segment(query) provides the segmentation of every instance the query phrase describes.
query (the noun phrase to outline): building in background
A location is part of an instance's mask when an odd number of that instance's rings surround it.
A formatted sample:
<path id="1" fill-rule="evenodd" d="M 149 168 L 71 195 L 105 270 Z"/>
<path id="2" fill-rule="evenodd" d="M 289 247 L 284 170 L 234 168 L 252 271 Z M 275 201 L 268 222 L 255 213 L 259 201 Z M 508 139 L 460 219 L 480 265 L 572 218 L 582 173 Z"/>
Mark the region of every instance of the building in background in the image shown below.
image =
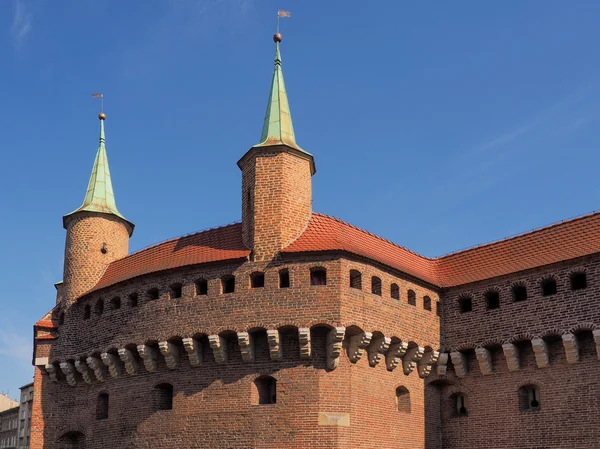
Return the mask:
<path id="1" fill-rule="evenodd" d="M 13 401 L 17 406 L 0 412 L 0 449 L 17 449 L 17 432 L 19 411 L 18 402 Z"/>
<path id="2" fill-rule="evenodd" d="M 18 406 L 19 404 L 16 400 L 12 399 L 6 395 L 1 393 L 0 394 L 0 412 L 7 411 L 5 410 L 11 409 Z"/>
<path id="3" fill-rule="evenodd" d="M 34 393 L 34 383 L 32 383 L 25 385 L 20 388 L 21 392 L 20 398 L 18 427 L 17 431 L 18 437 L 18 449 L 28 449 L 29 447 L 31 422 L 31 417 Z"/>

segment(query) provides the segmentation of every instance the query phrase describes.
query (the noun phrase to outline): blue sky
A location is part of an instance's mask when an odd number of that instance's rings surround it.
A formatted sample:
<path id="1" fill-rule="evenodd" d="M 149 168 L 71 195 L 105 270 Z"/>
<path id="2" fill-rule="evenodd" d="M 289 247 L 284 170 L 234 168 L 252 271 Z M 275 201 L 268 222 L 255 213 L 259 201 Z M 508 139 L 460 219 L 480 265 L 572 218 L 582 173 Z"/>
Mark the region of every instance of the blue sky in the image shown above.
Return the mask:
<path id="1" fill-rule="evenodd" d="M 0 299 L 0 390 L 15 396 L 19 386 L 31 381 L 32 324 L 55 304 L 54 283 L 62 279 L 64 236 L 60 217 L 81 205 L 97 147 L 99 102 L 89 95 L 98 91 L 105 93 L 107 148 L 119 211 L 137 225 L 130 247 L 133 251 L 166 239 L 240 219 L 240 172 L 235 163 L 259 138 L 268 94 L 274 48 L 272 40 L 278 8 L 292 11 L 294 17 L 282 21 L 284 71 L 298 144 L 315 155 L 314 210 L 336 216 L 430 257 L 502 238 L 600 208 L 597 174 L 600 107 L 600 61 L 597 48 L 600 37 L 600 1 L 461 2 L 237 0 L 146 0 L 142 2 L 79 0 L 1 0 L 0 5 L 0 87 L 1 97 L 0 206 L 3 294 Z"/>

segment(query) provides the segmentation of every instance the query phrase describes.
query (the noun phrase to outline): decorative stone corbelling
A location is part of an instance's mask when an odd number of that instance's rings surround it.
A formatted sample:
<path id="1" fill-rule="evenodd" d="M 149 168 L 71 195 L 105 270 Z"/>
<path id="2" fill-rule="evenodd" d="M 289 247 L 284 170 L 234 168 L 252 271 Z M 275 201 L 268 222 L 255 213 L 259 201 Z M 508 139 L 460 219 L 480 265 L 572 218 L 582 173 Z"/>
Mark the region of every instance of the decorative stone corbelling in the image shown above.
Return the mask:
<path id="1" fill-rule="evenodd" d="M 562 337 L 563 344 L 565 351 L 566 356 L 568 364 L 576 364 L 579 360 L 579 348 L 577 336 L 573 334 L 563 334 Z"/>
<path id="2" fill-rule="evenodd" d="M 139 366 L 134 353 L 130 350 L 125 348 L 120 348 L 118 351 L 119 356 L 125 367 L 126 373 L 131 376 L 136 375 L 139 371 Z"/>
<path id="3" fill-rule="evenodd" d="M 509 371 L 513 372 L 519 370 L 520 366 L 519 352 L 517 347 L 511 343 L 504 343 L 502 346 L 504 355 L 507 362 L 507 366 Z"/>
<path id="4" fill-rule="evenodd" d="M 86 361 L 88 365 L 92 370 L 97 381 L 104 382 L 106 378 L 106 371 L 103 363 L 100 359 L 91 356 L 86 358 Z"/>
<path id="5" fill-rule="evenodd" d="M 87 364 L 84 362 L 80 360 L 76 360 L 75 363 L 75 367 L 77 371 L 81 374 L 83 380 L 86 384 L 91 385 L 92 383 L 92 379 L 90 375 L 90 370 Z"/>
<path id="6" fill-rule="evenodd" d="M 483 347 L 479 347 L 475 349 L 476 356 L 479 364 L 480 370 L 483 375 L 488 375 L 492 374 L 492 363 L 491 352 L 487 349 Z"/>
<path id="7" fill-rule="evenodd" d="M 311 341 L 310 328 L 299 328 L 298 331 L 299 336 L 300 352 L 300 359 L 309 359 L 311 356 Z"/>
<path id="8" fill-rule="evenodd" d="M 593 331 L 593 335 L 596 347 L 597 357 L 600 361 L 600 329 L 596 329 L 594 330 Z"/>
<path id="9" fill-rule="evenodd" d="M 440 353 L 438 358 L 437 365 L 437 375 L 440 376 L 446 375 L 447 371 L 447 366 L 449 355 L 448 353 L 444 352 Z"/>
<path id="10" fill-rule="evenodd" d="M 372 333 L 368 332 L 361 332 L 360 334 L 354 335 L 350 337 L 348 348 L 348 355 L 351 362 L 355 363 L 362 358 L 366 347 L 370 344 L 372 337 Z"/>
<path id="11" fill-rule="evenodd" d="M 371 341 L 371 342 L 367 348 L 369 363 L 369 365 L 373 367 L 377 365 L 384 357 L 385 353 L 389 348 L 391 341 L 390 337 L 381 337 Z"/>
<path id="12" fill-rule="evenodd" d="M 166 341 L 158 342 L 159 349 L 165 360 L 167 367 L 172 370 L 179 368 L 179 348 L 174 344 L 170 342 Z"/>
<path id="13" fill-rule="evenodd" d="M 58 382 L 56 369 L 55 365 L 51 364 L 47 364 L 45 367 L 45 369 L 48 375 L 52 382 Z"/>
<path id="14" fill-rule="evenodd" d="M 450 352 L 450 355 L 454 368 L 457 377 L 462 378 L 466 376 L 467 370 L 467 365 L 466 356 L 462 353 L 458 351 Z"/>
<path id="15" fill-rule="evenodd" d="M 115 355 L 110 353 L 105 352 L 101 354 L 101 358 L 103 362 L 108 368 L 109 373 L 111 377 L 116 378 L 120 377 L 122 373 L 121 368 L 119 357 Z"/>
<path id="16" fill-rule="evenodd" d="M 547 346 L 546 342 L 541 338 L 536 338 L 531 340 L 532 346 L 536 360 L 537 366 L 540 368 L 544 368 L 549 366 L 549 360 Z"/>
<path id="17" fill-rule="evenodd" d="M 222 337 L 218 335 L 209 335 L 208 338 L 210 346 L 213 350 L 214 359 L 217 364 L 225 364 L 227 361 L 227 347 L 226 340 Z"/>
<path id="18" fill-rule="evenodd" d="M 395 369 L 400 363 L 408 348 L 408 343 L 404 342 L 398 342 L 390 345 L 388 350 L 386 354 L 386 363 L 387 369 L 391 371 Z"/>
<path id="19" fill-rule="evenodd" d="M 416 347 L 408 348 L 402 360 L 404 374 L 408 375 L 415 369 L 419 360 L 423 357 L 425 349 L 419 346 L 414 346 Z"/>
<path id="20" fill-rule="evenodd" d="M 202 346 L 200 342 L 193 338 L 189 337 L 187 338 L 183 338 L 182 341 L 185 350 L 188 355 L 188 358 L 192 367 L 199 367 L 202 363 Z"/>
<path id="21" fill-rule="evenodd" d="M 137 346 L 137 350 L 139 355 L 142 359 L 144 363 L 145 368 L 147 372 L 152 373 L 156 372 L 157 368 L 158 353 L 157 349 L 144 344 L 142 344 Z"/>
<path id="22" fill-rule="evenodd" d="M 345 333 L 345 327 L 335 327 L 328 332 L 327 339 L 327 365 L 328 369 L 332 370 L 338 367 L 339 363 L 339 358 L 342 351 L 343 341 Z"/>
<path id="23" fill-rule="evenodd" d="M 282 358 L 282 349 L 280 343 L 280 334 L 278 330 L 267 330 L 267 338 L 269 346 L 270 352 L 270 356 L 271 360 L 280 361 Z"/>
<path id="24" fill-rule="evenodd" d="M 237 334 L 238 342 L 241 352 L 243 362 L 253 362 L 255 358 L 254 347 L 254 342 L 252 336 L 247 332 L 238 332 Z"/>
<path id="25" fill-rule="evenodd" d="M 67 380 L 67 383 L 71 386 L 76 386 L 77 382 L 75 376 L 75 368 L 72 362 L 61 362 L 60 367 L 62 371 L 65 375 Z"/>
<path id="26" fill-rule="evenodd" d="M 433 366 L 438 360 L 440 354 L 438 351 L 430 350 L 425 352 L 422 358 L 418 361 L 417 365 L 418 373 L 421 378 L 425 378 L 431 373 Z"/>

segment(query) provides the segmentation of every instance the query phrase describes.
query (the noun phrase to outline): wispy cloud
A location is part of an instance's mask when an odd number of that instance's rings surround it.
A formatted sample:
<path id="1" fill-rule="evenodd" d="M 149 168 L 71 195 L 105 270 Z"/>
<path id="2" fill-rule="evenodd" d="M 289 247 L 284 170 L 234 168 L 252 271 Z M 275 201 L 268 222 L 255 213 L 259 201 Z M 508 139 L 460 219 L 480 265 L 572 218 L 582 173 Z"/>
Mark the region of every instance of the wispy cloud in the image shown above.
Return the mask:
<path id="1" fill-rule="evenodd" d="M 32 30 L 33 15 L 25 5 L 24 0 L 15 0 L 15 9 L 11 29 L 11 34 L 15 47 L 20 48 L 26 38 Z"/>

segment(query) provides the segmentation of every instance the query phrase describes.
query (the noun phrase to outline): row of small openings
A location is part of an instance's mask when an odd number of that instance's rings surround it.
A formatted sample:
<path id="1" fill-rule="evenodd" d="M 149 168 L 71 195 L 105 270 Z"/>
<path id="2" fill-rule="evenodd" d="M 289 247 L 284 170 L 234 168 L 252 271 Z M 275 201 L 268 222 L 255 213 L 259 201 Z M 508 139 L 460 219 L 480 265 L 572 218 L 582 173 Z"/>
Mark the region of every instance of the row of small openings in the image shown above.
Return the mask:
<path id="1" fill-rule="evenodd" d="M 360 271 L 352 269 L 349 274 L 350 288 L 362 290 L 362 274 Z M 371 281 L 371 293 L 382 297 L 382 282 L 380 278 L 376 276 L 372 276 Z M 397 283 L 392 283 L 390 286 L 390 297 L 396 300 L 400 300 L 400 289 Z M 410 288 L 407 293 L 407 301 L 409 305 L 416 306 L 416 293 Z M 432 310 L 432 299 L 428 296 L 423 296 L 423 309 L 430 311 Z M 439 317 L 440 310 L 439 309 L 439 303 L 436 303 L 436 311 Z"/>
<path id="2" fill-rule="evenodd" d="M 538 387 L 535 385 L 525 385 L 520 387 L 517 394 L 517 398 L 520 411 L 527 412 L 534 412 L 540 410 L 540 395 Z M 466 395 L 462 393 L 456 393 L 451 396 L 452 414 L 455 416 L 468 416 L 468 403 Z"/>
<path id="3" fill-rule="evenodd" d="M 500 308 L 500 292 L 493 289 L 484 293 L 485 302 L 487 311 Z M 570 277 L 570 282 L 571 290 L 581 290 L 587 288 L 587 280 L 585 272 L 575 272 Z M 543 297 L 551 296 L 557 294 L 557 284 L 555 278 L 547 278 L 540 282 L 541 293 Z M 513 302 L 517 302 L 524 301 L 528 298 L 526 286 L 520 283 L 512 286 L 512 296 Z M 459 309 L 461 313 L 472 312 L 473 298 L 469 295 L 464 295 L 459 298 Z"/>

